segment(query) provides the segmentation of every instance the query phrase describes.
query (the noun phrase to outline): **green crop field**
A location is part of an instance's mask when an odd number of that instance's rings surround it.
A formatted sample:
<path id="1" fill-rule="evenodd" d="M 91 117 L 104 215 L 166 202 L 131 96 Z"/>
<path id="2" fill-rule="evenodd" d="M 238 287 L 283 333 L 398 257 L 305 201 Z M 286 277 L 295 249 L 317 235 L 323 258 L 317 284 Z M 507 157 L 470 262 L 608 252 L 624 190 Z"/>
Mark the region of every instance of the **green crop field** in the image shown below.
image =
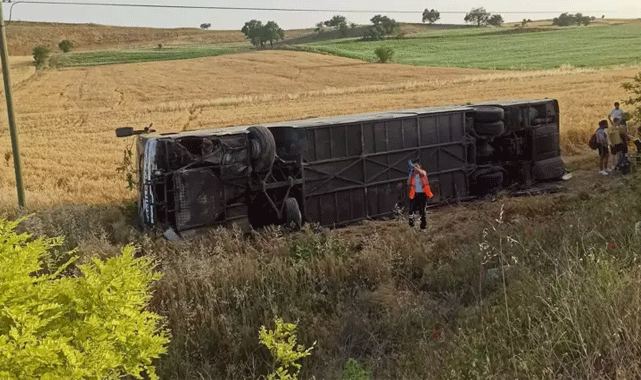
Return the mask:
<path id="1" fill-rule="evenodd" d="M 306 45 L 309 49 L 351 58 L 366 60 L 375 60 L 374 50 L 378 47 L 384 45 L 392 47 L 395 52 L 393 61 L 404 64 L 430 66 L 444 66 L 491 69 L 550 69 L 565 65 L 580 67 L 605 67 L 621 65 L 632 65 L 641 63 L 641 25 L 630 24 L 626 25 L 616 25 L 543 29 L 486 28 L 449 30 L 435 32 L 429 35 L 416 38 L 398 39 L 374 42 L 334 40 Z"/>
<path id="2" fill-rule="evenodd" d="M 124 63 L 128 63 L 190 59 L 243 52 L 249 50 L 249 45 L 241 43 L 230 44 L 176 47 L 165 47 L 152 49 L 112 50 L 96 51 L 74 52 L 63 54 L 57 54 L 51 57 L 51 65 L 57 67 L 91 66 Z"/>

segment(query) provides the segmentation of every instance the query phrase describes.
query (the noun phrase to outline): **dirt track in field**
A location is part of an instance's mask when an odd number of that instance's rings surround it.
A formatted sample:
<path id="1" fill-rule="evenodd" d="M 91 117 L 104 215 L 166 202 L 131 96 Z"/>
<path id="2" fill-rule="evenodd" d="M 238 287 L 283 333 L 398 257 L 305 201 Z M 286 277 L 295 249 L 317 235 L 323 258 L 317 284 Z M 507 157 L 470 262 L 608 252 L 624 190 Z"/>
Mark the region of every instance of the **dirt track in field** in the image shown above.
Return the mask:
<path id="1" fill-rule="evenodd" d="M 114 138 L 114 128 L 121 126 L 145 127 L 151 123 L 161 132 L 264 123 L 272 121 L 461 103 L 494 99 L 551 97 L 559 99 L 561 110 L 562 143 L 567 154 L 576 143 L 581 147 L 597 121 L 609 112 L 612 102 L 624 98 L 620 84 L 633 76 L 640 68 L 625 68 L 610 70 L 586 70 L 574 69 L 537 72 L 500 72 L 466 69 L 416 67 L 391 64 L 375 64 L 318 54 L 287 51 L 262 51 L 258 52 L 191 60 L 118 65 L 43 71 L 34 74 L 28 58 L 19 58 L 14 64 L 14 96 L 23 157 L 23 168 L 28 196 L 32 205 L 63 203 L 100 203 L 134 197 L 133 193 L 125 189 L 124 177 L 114 169 L 122 162 L 122 151 L 132 142 Z M 14 205 L 15 193 L 7 123 L 3 116 L 0 128 L 0 155 L 5 159 L 0 165 L 0 205 Z"/>

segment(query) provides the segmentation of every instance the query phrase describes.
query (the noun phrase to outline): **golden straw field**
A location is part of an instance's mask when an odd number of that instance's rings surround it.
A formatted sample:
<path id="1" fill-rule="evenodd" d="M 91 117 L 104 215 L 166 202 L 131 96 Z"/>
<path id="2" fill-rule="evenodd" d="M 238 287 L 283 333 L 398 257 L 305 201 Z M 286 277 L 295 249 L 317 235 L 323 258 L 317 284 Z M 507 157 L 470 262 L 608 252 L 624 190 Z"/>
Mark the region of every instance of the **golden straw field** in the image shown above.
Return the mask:
<path id="1" fill-rule="evenodd" d="M 548 71 L 488 71 L 473 69 L 436 68 L 370 63 L 320 54 L 289 51 L 262 51 L 256 52 L 190 60 L 116 65 L 34 72 L 29 57 L 12 57 L 14 100 L 20 137 L 24 178 L 29 206 L 35 207 L 61 203 L 101 204 L 135 197 L 135 193 L 127 190 L 123 175 L 115 171 L 123 158 L 123 150 L 132 143 L 132 139 L 115 139 L 114 128 L 121 126 L 143 127 L 152 124 L 160 132 L 254 124 L 291 119 L 452 104 L 495 99 L 551 97 L 559 99 L 562 116 L 562 146 L 566 156 L 582 149 L 599 119 L 606 117 L 614 101 L 628 98 L 620 85 L 639 71 L 639 66 L 610 69 L 580 69 L 569 67 Z M 16 196 L 11 147 L 3 100 L 0 130 L 0 208 L 12 207 L 16 202 Z"/>

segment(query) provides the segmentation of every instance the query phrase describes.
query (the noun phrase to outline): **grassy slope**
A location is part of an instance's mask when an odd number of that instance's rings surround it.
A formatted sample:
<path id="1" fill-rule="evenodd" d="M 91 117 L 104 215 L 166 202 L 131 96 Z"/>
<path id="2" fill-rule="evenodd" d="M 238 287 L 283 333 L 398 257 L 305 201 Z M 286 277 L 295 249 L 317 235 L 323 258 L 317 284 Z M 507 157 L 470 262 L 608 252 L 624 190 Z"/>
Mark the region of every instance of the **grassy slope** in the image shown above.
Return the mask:
<path id="1" fill-rule="evenodd" d="M 83 52 L 72 52 L 65 54 L 57 54 L 52 57 L 50 64 L 57 67 L 95 66 L 109 64 L 146 62 L 191 59 L 205 57 L 212 57 L 227 54 L 239 53 L 245 51 L 249 51 L 249 46 L 241 42 L 236 44 L 209 45 L 199 46 L 173 47 L 167 47 L 152 49 L 120 50 L 91 51 Z"/>
<path id="2" fill-rule="evenodd" d="M 641 25 L 597 25 L 588 27 L 573 27 L 522 32 L 518 29 L 492 29 L 488 28 L 476 29 L 466 29 L 436 32 L 423 37 L 373 42 L 349 41 L 335 41 L 307 44 L 310 49 L 356 59 L 371 60 L 375 58 L 373 51 L 381 45 L 391 46 L 395 51 L 394 62 L 416 65 L 467 67 L 494 69 L 547 69 L 567 65 L 579 67 L 605 67 L 609 66 L 639 64 L 641 55 Z"/>
<path id="3" fill-rule="evenodd" d="M 560 28 L 540 27 L 522 29 L 518 28 L 459 28 L 449 29 L 405 27 L 416 37 L 373 42 L 365 42 L 354 39 L 313 42 L 313 36 L 305 36 L 286 41 L 287 44 L 299 44 L 307 49 L 355 59 L 370 61 L 375 59 L 374 50 L 381 45 L 391 46 L 395 51 L 394 62 L 413 65 L 517 70 L 557 68 L 563 66 L 586 67 L 608 67 L 620 65 L 633 65 L 641 62 L 641 24 L 623 24 Z M 57 67 L 86 66 L 120 63 L 128 63 L 195 58 L 235 53 L 250 50 L 248 43 L 214 44 L 171 45 L 162 49 L 144 48 L 96 51 L 80 51 L 67 54 L 54 54 L 51 61 Z"/>

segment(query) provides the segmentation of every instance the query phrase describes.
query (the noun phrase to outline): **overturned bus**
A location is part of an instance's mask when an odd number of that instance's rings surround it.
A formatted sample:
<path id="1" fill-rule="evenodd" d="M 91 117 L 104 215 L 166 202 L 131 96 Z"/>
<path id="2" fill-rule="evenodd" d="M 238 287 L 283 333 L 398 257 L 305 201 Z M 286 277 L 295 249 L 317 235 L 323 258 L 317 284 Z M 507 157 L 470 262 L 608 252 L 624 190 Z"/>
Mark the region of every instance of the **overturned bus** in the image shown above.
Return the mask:
<path id="1" fill-rule="evenodd" d="M 408 160 L 419 160 L 427 172 L 434 197 L 430 200 L 431 204 L 463 201 L 504 189 L 519 190 L 528 189 L 536 183 L 560 178 L 566 173 L 559 150 L 559 106 L 555 99 L 509 100 L 466 105 L 425 108 L 280 122 L 270 124 L 161 134 L 138 134 L 137 158 L 139 178 L 139 212 L 142 223 L 181 233 L 207 226 L 237 223 L 243 228 L 279 224 L 301 225 L 305 221 L 328 226 L 339 226 L 362 220 L 388 216 L 407 203 Z M 117 136 L 137 134 L 132 128 L 117 129 Z"/>

